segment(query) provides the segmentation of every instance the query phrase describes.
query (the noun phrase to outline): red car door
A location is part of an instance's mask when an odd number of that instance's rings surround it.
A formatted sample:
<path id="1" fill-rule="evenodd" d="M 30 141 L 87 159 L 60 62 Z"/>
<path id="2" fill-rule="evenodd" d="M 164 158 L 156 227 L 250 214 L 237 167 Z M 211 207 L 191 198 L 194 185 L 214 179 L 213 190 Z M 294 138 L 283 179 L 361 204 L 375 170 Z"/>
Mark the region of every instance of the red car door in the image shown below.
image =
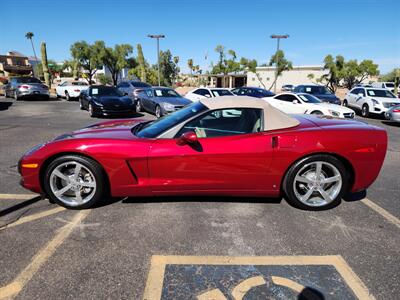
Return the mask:
<path id="1" fill-rule="evenodd" d="M 152 145 L 149 156 L 150 184 L 153 192 L 196 191 L 247 191 L 256 193 L 275 189 L 267 183 L 270 175 L 269 169 L 272 159 L 273 151 L 270 135 L 263 133 L 250 134 L 222 137 L 204 138 L 200 139 L 197 148 L 190 145 L 178 145 L 176 139 L 164 139 L 156 140 Z"/>

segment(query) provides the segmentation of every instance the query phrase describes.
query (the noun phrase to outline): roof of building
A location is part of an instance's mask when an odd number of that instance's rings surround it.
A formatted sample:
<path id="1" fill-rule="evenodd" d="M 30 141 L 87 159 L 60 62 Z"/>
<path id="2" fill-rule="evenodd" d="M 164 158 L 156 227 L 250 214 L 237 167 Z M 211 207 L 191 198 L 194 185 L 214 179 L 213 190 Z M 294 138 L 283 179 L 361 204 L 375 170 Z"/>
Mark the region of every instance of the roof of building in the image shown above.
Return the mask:
<path id="1" fill-rule="evenodd" d="M 209 98 L 200 100 L 200 102 L 212 110 L 216 109 L 233 108 L 255 108 L 262 109 L 264 113 L 264 130 L 274 130 L 288 128 L 296 126 L 299 124 L 298 120 L 286 114 L 275 108 L 265 101 L 257 98 L 245 96 L 224 96 L 222 97 Z"/>

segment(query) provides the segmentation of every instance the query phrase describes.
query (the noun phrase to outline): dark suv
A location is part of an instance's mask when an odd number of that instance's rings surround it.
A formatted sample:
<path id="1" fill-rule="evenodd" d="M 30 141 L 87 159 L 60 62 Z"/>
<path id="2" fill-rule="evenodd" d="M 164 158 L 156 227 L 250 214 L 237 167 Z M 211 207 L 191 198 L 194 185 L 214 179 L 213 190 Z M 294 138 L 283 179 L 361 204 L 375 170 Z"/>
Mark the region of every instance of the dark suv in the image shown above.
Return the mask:
<path id="1" fill-rule="evenodd" d="M 340 105 L 341 103 L 340 99 L 337 97 L 332 93 L 324 86 L 318 85 L 299 85 L 295 87 L 294 92 L 297 93 L 307 93 L 313 95 L 322 101 L 322 102 L 326 102 L 334 104 L 338 104 Z"/>

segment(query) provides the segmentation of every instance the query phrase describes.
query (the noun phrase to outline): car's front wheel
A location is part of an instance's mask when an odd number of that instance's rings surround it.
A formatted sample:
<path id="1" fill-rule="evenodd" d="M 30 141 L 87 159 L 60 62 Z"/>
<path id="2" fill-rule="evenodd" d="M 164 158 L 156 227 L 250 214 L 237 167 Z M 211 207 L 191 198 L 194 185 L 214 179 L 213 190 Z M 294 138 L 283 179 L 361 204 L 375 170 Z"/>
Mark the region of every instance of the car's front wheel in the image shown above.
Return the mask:
<path id="1" fill-rule="evenodd" d="M 65 95 L 66 101 L 70 101 L 71 99 L 69 94 L 68 91 L 65 91 Z"/>
<path id="2" fill-rule="evenodd" d="M 312 112 L 311 111 L 311 115 L 313 115 L 320 116 L 324 114 L 320 111 L 318 110 L 317 110 Z"/>
<path id="3" fill-rule="evenodd" d="M 136 105 L 136 112 L 138 112 L 138 113 L 142 111 L 142 105 L 140 100 L 137 100 Z"/>
<path id="4" fill-rule="evenodd" d="M 19 100 L 20 99 L 18 95 L 17 91 L 14 91 L 14 98 L 15 100 Z"/>
<path id="5" fill-rule="evenodd" d="M 364 104 L 362 107 L 361 113 L 362 117 L 363 117 L 367 118 L 369 115 L 369 108 L 368 104 Z"/>
<path id="6" fill-rule="evenodd" d="M 162 117 L 162 113 L 161 108 L 158 104 L 155 109 L 155 114 L 157 118 L 161 118 Z"/>
<path id="7" fill-rule="evenodd" d="M 303 159 L 294 164 L 288 171 L 283 182 L 283 189 L 286 195 L 288 202 L 299 208 L 309 210 L 323 210 L 332 208 L 340 204 L 342 197 L 347 190 L 348 174 L 342 162 L 336 158 L 329 155 L 315 155 Z"/>
<path id="8" fill-rule="evenodd" d="M 88 110 L 90 117 L 96 117 L 96 113 L 95 113 L 93 105 L 90 103 L 89 102 L 88 109 Z"/>
<path id="9" fill-rule="evenodd" d="M 348 107 L 348 102 L 345 98 L 343 101 L 343 104 L 341 104 L 345 107 Z"/>
<path id="10" fill-rule="evenodd" d="M 64 207 L 69 208 L 81 209 L 88 208 L 99 202 L 106 191 L 107 182 L 102 167 L 95 161 L 86 157 L 75 155 L 67 155 L 55 159 L 48 166 L 44 174 L 43 184 L 46 192 L 51 201 L 53 201 Z"/>

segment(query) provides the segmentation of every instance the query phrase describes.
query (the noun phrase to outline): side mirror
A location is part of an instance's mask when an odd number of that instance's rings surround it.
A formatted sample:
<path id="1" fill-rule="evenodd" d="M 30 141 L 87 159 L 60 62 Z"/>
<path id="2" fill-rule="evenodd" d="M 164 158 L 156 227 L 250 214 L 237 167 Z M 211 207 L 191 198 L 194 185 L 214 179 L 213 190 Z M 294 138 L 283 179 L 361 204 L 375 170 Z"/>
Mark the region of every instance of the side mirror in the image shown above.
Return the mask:
<path id="1" fill-rule="evenodd" d="M 211 95 L 207 94 L 203 95 L 207 98 L 211 98 Z"/>
<path id="2" fill-rule="evenodd" d="M 359 97 L 363 97 L 364 95 L 361 93 L 358 94 Z"/>
<path id="3" fill-rule="evenodd" d="M 296 99 L 291 102 L 294 104 L 298 104 L 300 102 Z"/>
<path id="4" fill-rule="evenodd" d="M 198 138 L 195 132 L 191 131 L 190 131 L 181 135 L 177 140 L 177 144 L 182 146 L 188 144 L 194 144 L 198 142 Z"/>

